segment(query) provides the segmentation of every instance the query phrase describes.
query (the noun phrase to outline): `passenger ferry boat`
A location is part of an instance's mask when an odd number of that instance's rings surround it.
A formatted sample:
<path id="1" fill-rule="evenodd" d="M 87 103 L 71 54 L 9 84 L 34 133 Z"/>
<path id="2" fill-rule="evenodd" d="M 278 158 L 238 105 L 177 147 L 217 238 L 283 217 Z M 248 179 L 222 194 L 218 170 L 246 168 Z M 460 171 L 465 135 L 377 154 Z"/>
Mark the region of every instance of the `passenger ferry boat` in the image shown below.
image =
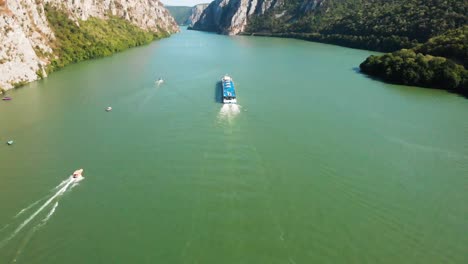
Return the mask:
<path id="1" fill-rule="evenodd" d="M 231 77 L 227 75 L 226 75 L 222 78 L 221 83 L 222 81 L 223 97 L 223 103 L 226 104 L 236 104 L 237 102 L 236 95 L 235 91 L 234 84 Z"/>

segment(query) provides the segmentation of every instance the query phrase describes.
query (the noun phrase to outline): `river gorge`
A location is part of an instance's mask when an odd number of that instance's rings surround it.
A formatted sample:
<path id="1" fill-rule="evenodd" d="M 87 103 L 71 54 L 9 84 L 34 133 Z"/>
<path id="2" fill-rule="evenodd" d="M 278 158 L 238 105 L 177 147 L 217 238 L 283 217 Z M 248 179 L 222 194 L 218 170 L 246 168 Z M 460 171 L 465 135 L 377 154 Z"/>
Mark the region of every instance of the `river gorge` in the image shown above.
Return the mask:
<path id="1" fill-rule="evenodd" d="M 466 263 L 468 178 L 468 105 L 465 98 L 444 91 L 386 84 L 359 73 L 358 65 L 374 52 L 290 39 L 219 35 L 182 29 L 180 34 L 104 58 L 74 64 L 52 74 L 47 78 L 7 92 L 13 100 L 0 102 L 0 263 L 52 264 L 57 263 L 227 263 Z M 222 106 L 219 99 L 219 80 L 225 72 L 233 76 L 238 96 L 239 107 Z M 84 168 L 84 180 L 75 185 L 67 185 L 68 176 L 77 168 Z M 154 82 L 159 78 L 166 80 L 161 85 Z M 8 140 L 15 140 L 12 146 L 4 144 Z M 110 112 L 103 111 L 108 106 L 114 109 Z"/>

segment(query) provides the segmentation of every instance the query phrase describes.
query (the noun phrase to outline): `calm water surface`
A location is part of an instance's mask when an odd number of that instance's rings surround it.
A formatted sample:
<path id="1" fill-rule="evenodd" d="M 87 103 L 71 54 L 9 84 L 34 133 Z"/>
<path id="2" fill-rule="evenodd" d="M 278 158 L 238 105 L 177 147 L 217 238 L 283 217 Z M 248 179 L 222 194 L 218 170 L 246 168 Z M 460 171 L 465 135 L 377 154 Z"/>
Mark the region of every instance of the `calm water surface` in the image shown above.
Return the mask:
<path id="1" fill-rule="evenodd" d="M 9 93 L 13 101 L 0 103 L 0 263 L 52 264 L 59 263 L 86 264 L 103 263 L 291 263 L 468 263 L 468 257 L 468 100 L 446 92 L 384 84 L 357 73 L 356 68 L 371 52 L 295 40 L 253 37 L 230 37 L 184 30 L 173 37 L 106 58 L 73 65 L 45 79 Z M 225 107 L 219 103 L 217 82 L 224 73 L 232 74 L 237 88 L 239 108 Z M 85 179 L 72 188 L 66 180 L 74 169 L 85 168 Z M 161 85 L 154 85 L 159 76 L 167 81 Z M 9 139 L 15 140 L 13 147 L 3 144 Z M 108 106 L 114 107 L 112 112 L 103 111 Z"/>

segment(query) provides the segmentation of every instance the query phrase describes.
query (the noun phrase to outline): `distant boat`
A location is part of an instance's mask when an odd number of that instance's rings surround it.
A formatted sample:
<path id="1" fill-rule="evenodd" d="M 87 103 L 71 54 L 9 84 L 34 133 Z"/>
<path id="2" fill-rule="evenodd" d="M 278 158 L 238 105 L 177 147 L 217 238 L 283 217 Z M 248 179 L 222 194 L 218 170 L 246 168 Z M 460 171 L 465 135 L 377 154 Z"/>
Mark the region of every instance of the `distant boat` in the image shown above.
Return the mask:
<path id="1" fill-rule="evenodd" d="M 159 85 L 161 84 L 165 81 L 161 78 L 160 78 L 155 82 Z"/>
<path id="2" fill-rule="evenodd" d="M 226 104 L 237 104 L 236 94 L 233 81 L 231 77 L 227 75 L 226 75 L 222 78 L 221 83 L 222 81 L 223 97 L 223 103 Z"/>
<path id="3" fill-rule="evenodd" d="M 82 177 L 83 169 L 77 169 L 79 170 L 75 170 L 72 175 L 72 178 L 78 178 Z"/>
<path id="4" fill-rule="evenodd" d="M 3 97 L 2 100 L 7 101 L 12 100 L 12 98 L 10 97 Z"/>
<path id="5" fill-rule="evenodd" d="M 112 110 L 112 106 L 111 108 L 110 106 L 106 108 L 106 109 L 104 110 L 108 112 Z"/>
<path id="6" fill-rule="evenodd" d="M 12 140 L 11 140 L 7 141 L 8 146 L 9 145 L 11 145 L 15 142 Z"/>

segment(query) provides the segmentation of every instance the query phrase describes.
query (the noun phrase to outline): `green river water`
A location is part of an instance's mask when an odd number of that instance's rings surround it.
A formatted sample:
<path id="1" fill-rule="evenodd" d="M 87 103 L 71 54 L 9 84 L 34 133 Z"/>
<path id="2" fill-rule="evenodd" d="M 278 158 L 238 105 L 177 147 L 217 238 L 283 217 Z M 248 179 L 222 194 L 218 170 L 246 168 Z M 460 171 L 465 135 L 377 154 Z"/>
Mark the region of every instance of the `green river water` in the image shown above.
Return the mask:
<path id="1" fill-rule="evenodd" d="M 468 99 L 442 91 L 385 84 L 360 74 L 356 68 L 371 52 L 296 40 L 239 36 L 233 37 L 183 30 L 181 34 L 106 58 L 69 66 L 45 79 L 8 93 L 14 100 L 0 104 L 0 263 L 52 264 L 139 263 L 198 263 L 202 264 L 275 263 L 468 263 Z M 234 78 L 240 107 L 224 107 L 219 102 L 219 79 L 227 72 Z M 73 187 L 66 179 L 77 168 L 84 168 L 86 178 Z M 160 76 L 166 81 L 159 86 L 154 83 Z M 16 142 L 11 146 L 4 144 L 10 138 Z M 103 110 L 108 106 L 114 107 L 110 113 Z"/>

